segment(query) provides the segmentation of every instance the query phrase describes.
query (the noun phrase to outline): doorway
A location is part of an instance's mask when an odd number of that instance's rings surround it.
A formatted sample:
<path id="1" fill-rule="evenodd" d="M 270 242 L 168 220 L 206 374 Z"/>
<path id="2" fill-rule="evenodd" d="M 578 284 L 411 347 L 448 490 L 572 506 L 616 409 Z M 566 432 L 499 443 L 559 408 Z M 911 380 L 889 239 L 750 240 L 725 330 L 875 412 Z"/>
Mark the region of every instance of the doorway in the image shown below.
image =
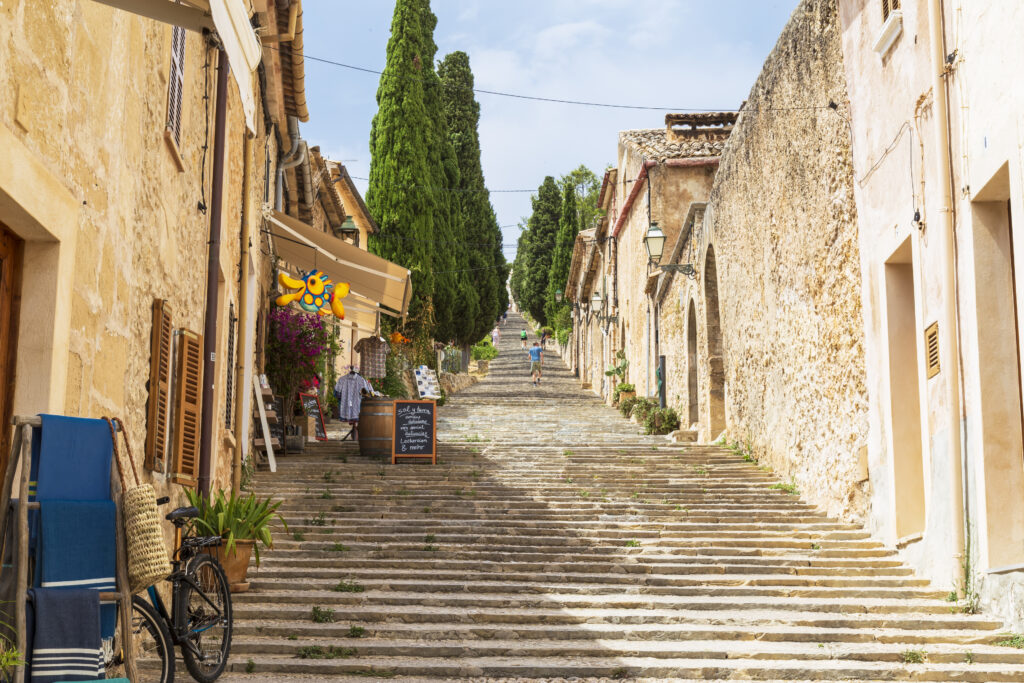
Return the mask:
<path id="1" fill-rule="evenodd" d="M 918 319 L 915 295 L 915 281 L 911 238 L 909 236 L 893 253 L 884 265 L 887 334 L 888 338 L 890 444 L 889 449 L 892 454 L 896 529 L 897 537 L 901 539 L 923 532 L 925 527 L 925 489 L 922 447 L 921 396 L 918 344 Z"/>
<path id="2" fill-rule="evenodd" d="M 687 345 L 686 349 L 687 369 L 688 415 L 688 427 L 699 423 L 698 379 L 697 366 L 697 325 L 694 301 L 691 299 L 688 306 L 687 325 Z"/>
<path id="3" fill-rule="evenodd" d="M 11 432 L 10 425 L 13 412 L 13 400 L 16 381 L 16 358 L 21 295 L 20 289 L 24 247 L 24 242 L 5 225 L 0 222 L 0 418 L 4 427 L 0 432 L 0 477 L 6 473 L 11 443 Z"/>
<path id="4" fill-rule="evenodd" d="M 721 332 L 717 276 L 717 264 L 713 246 L 709 245 L 705 265 L 705 288 L 706 330 L 708 350 L 709 392 L 708 400 L 709 414 L 709 426 L 708 441 L 718 437 L 726 428 L 725 411 L 725 380 L 723 350 Z"/>

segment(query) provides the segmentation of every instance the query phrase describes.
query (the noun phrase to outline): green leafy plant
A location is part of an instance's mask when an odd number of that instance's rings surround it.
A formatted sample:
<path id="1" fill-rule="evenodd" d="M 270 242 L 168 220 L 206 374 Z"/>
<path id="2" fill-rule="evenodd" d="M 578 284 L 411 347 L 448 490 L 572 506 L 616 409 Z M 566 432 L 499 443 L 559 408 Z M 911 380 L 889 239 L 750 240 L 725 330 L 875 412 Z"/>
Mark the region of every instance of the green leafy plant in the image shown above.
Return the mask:
<path id="1" fill-rule="evenodd" d="M 658 406 L 656 402 L 646 398 L 637 397 L 632 407 L 631 416 L 635 417 L 639 423 L 645 423 L 647 417 L 650 412 L 658 408 Z"/>
<path id="2" fill-rule="evenodd" d="M 641 545 L 639 541 L 634 539 L 633 539 L 626 541 L 626 547 L 640 547 L 640 544 Z"/>
<path id="3" fill-rule="evenodd" d="M 308 520 L 308 524 L 311 526 L 326 527 L 326 518 L 324 512 L 320 512 L 314 517 Z"/>
<path id="4" fill-rule="evenodd" d="M 364 627 L 352 625 L 349 629 L 345 637 L 354 638 L 360 638 L 366 633 L 366 629 Z"/>
<path id="5" fill-rule="evenodd" d="M 297 657 L 303 659 L 330 659 L 347 658 L 357 655 L 356 648 L 349 648 L 330 646 L 326 648 L 319 646 L 307 646 L 299 649 Z"/>
<path id="6" fill-rule="evenodd" d="M 211 500 L 197 491 L 184 489 L 190 503 L 199 510 L 199 515 L 190 522 L 189 531 L 195 535 L 220 536 L 225 540 L 224 552 L 229 555 L 233 552 L 238 540 L 254 540 L 253 549 L 256 565 L 260 564 L 260 545 L 270 548 L 273 544 L 270 528 L 271 522 L 275 519 L 279 520 L 287 531 L 287 523 L 277 511 L 284 501 L 273 502 L 269 498 L 261 499 L 254 494 L 240 495 L 232 490 L 227 496 L 223 490 L 217 491 Z"/>
<path id="7" fill-rule="evenodd" d="M 247 661 L 245 669 L 246 673 L 254 673 L 256 666 L 254 660 L 250 658 Z"/>
<path id="8" fill-rule="evenodd" d="M 334 542 L 329 548 L 330 551 L 337 552 L 345 552 L 351 549 L 349 547 L 340 542 Z"/>
<path id="9" fill-rule="evenodd" d="M 494 346 L 488 337 L 474 344 L 471 348 L 471 356 L 473 360 L 478 361 L 482 360 L 487 361 L 494 359 L 498 356 L 499 350 Z"/>
<path id="10" fill-rule="evenodd" d="M 770 488 L 774 490 L 780 490 L 792 495 L 800 495 L 794 480 L 789 483 L 784 483 L 780 482 L 773 484 Z"/>
<path id="11" fill-rule="evenodd" d="M 618 403 L 618 409 L 624 418 L 629 418 L 637 402 L 645 399 L 634 396 L 632 396 L 621 400 Z"/>
<path id="12" fill-rule="evenodd" d="M 620 349 L 616 353 L 615 358 L 617 363 L 613 365 L 609 365 L 604 374 L 610 377 L 615 377 L 620 380 L 624 378 L 629 362 L 625 355 L 624 351 Z"/>
<path id="13" fill-rule="evenodd" d="M 620 394 L 624 392 L 628 393 L 635 392 L 635 386 L 630 383 L 618 383 L 615 387 L 613 391 L 613 402 L 617 403 L 619 402 Z"/>
<path id="14" fill-rule="evenodd" d="M 672 408 L 654 408 L 647 413 L 644 419 L 644 428 L 646 434 L 655 434 L 659 435 L 668 434 L 679 429 L 680 421 L 677 412 Z"/>
<path id="15" fill-rule="evenodd" d="M 999 636 L 1003 639 L 994 643 L 998 646 L 1009 647 L 1020 649 L 1024 649 L 1024 634 L 1019 634 L 1007 633 Z"/>
<path id="16" fill-rule="evenodd" d="M 912 650 L 907 650 L 900 653 L 900 660 L 906 664 L 921 664 L 925 662 L 927 658 L 927 653 L 922 650 L 918 650 L 910 649 Z"/>
<path id="17" fill-rule="evenodd" d="M 331 590 L 338 592 L 361 593 L 365 591 L 365 587 L 355 582 L 348 581 L 343 579 Z"/>
<path id="18" fill-rule="evenodd" d="M 323 608 L 319 606 L 313 606 L 311 613 L 311 620 L 316 623 L 332 623 L 335 621 L 334 610 L 330 608 Z"/>
<path id="19" fill-rule="evenodd" d="M 293 535 L 293 539 L 296 541 L 301 542 L 305 540 L 305 535 L 301 532 L 294 532 Z"/>

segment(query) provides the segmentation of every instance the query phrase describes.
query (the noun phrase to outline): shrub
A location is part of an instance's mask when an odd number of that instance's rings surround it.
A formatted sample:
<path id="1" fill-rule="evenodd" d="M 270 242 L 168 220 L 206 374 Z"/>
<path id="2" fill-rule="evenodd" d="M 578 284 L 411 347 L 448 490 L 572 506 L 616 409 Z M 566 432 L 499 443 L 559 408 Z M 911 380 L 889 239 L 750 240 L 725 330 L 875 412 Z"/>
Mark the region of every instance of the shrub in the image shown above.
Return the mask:
<path id="1" fill-rule="evenodd" d="M 636 403 L 643 399 L 633 396 L 634 397 L 629 397 L 621 401 L 618 406 L 619 410 L 624 417 L 629 418 Z"/>
<path id="2" fill-rule="evenodd" d="M 613 400 L 616 404 L 619 400 L 619 396 L 621 392 L 634 392 L 636 387 L 632 384 L 626 383 L 619 383 L 615 388 L 613 392 Z"/>
<path id="3" fill-rule="evenodd" d="M 557 331 L 556 336 L 557 341 L 560 346 L 564 347 L 568 344 L 568 340 L 570 332 L 570 328 L 562 328 Z"/>
<path id="4" fill-rule="evenodd" d="M 636 417 L 638 421 L 645 422 L 649 413 L 658 407 L 657 403 L 647 398 L 638 397 L 635 402 L 632 409 L 631 415 Z"/>
<path id="5" fill-rule="evenodd" d="M 471 355 L 472 359 L 477 361 L 484 360 L 491 360 L 499 355 L 498 349 L 491 343 L 490 339 L 484 339 L 471 346 Z"/>
<path id="6" fill-rule="evenodd" d="M 680 420 L 675 410 L 671 408 L 659 409 L 661 408 L 654 408 L 648 412 L 644 420 L 645 434 L 668 434 L 678 429 L 680 425 Z"/>

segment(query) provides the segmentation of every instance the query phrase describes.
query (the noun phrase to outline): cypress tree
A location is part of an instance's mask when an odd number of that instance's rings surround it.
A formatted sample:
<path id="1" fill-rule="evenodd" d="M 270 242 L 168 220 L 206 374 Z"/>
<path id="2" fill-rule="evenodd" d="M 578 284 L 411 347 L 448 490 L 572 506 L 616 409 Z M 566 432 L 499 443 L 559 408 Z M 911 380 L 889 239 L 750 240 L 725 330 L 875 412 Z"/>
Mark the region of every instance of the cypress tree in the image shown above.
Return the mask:
<path id="1" fill-rule="evenodd" d="M 579 215 L 577 205 L 576 187 L 567 183 L 564 187 L 559 226 L 555 244 L 546 296 L 545 310 L 549 323 L 554 324 L 561 309 L 567 309 L 568 305 L 565 301 L 557 302 L 556 291 L 566 289 L 574 241 L 579 230 Z"/>
<path id="2" fill-rule="evenodd" d="M 487 191 L 481 166 L 478 128 L 480 108 L 473 95 L 473 78 L 468 55 L 459 51 L 447 55 L 437 68 L 442 82 L 448 137 L 454 148 L 460 174 L 458 202 L 460 206 L 459 236 L 460 246 L 458 262 L 468 269 L 469 276 L 465 296 L 471 306 L 475 305 L 475 315 L 469 315 L 463 321 L 463 333 L 459 341 L 475 342 L 487 334 L 503 307 L 501 292 L 505 286 L 505 262 L 501 246 L 501 232 Z"/>
<path id="3" fill-rule="evenodd" d="M 523 261 L 524 271 L 523 275 L 521 304 L 540 324 L 548 324 L 545 306 L 555 243 L 561 212 L 561 198 L 559 190 L 553 177 L 548 175 L 538 189 L 538 193 L 532 200 L 533 211 L 528 222 L 528 233 Z"/>

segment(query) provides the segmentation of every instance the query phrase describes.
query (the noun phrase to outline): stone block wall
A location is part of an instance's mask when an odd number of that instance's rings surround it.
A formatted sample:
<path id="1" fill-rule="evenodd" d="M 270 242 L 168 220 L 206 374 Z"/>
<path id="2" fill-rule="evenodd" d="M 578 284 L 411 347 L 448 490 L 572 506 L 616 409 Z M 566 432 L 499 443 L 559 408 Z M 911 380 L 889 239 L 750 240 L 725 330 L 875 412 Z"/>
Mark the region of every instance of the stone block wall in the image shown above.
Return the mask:
<path id="1" fill-rule="evenodd" d="M 661 308 L 663 343 L 686 348 L 689 301 L 695 302 L 700 423 L 703 438 L 715 438 L 723 418 L 729 440 L 751 443 L 757 456 L 786 480 L 794 480 L 802 494 L 831 513 L 857 520 L 865 518 L 869 495 L 864 455 L 868 426 L 859 258 L 846 92 L 836 0 L 802 0 L 786 26 L 752 90 L 721 159 L 703 225 L 695 233 L 701 256 L 697 280 L 676 276 Z M 670 402 L 678 400 L 683 423 L 687 423 L 688 362 L 675 362 L 669 368 Z M 715 414 L 724 399 L 724 415 Z"/>

